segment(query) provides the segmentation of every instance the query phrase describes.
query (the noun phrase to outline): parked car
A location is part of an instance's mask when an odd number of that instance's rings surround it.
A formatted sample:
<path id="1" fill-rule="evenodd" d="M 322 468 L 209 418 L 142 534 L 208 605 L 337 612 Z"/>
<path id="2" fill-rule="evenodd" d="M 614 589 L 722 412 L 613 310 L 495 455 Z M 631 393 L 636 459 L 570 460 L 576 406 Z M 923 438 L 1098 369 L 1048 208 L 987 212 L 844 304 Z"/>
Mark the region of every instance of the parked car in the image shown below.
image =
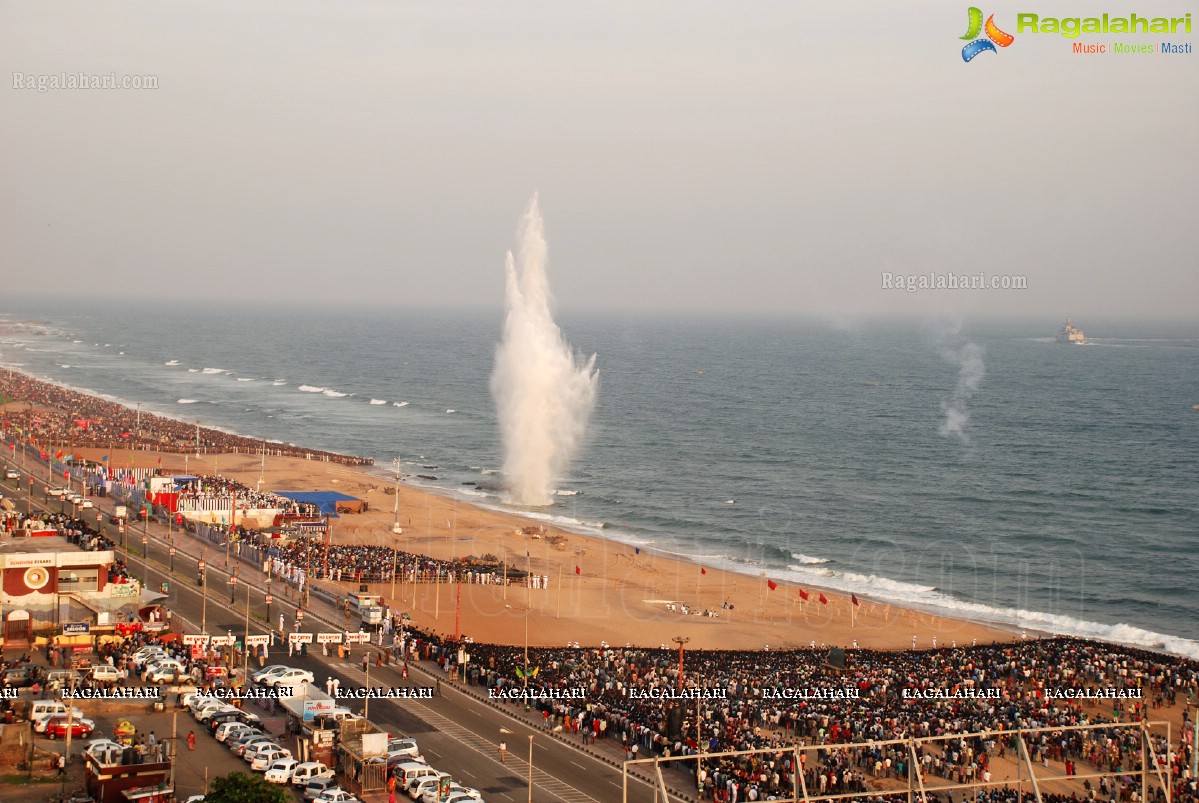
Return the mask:
<path id="1" fill-rule="evenodd" d="M 259 739 L 268 738 L 266 733 L 255 730 L 226 740 L 225 745 L 230 751 L 237 755 L 241 755 L 239 748 L 244 751 L 244 747 L 250 743 Z"/>
<path id="2" fill-rule="evenodd" d="M 25 688 L 33 685 L 36 679 L 33 670 L 27 667 L 16 667 L 5 671 L 0 682 L 3 686 L 11 688 Z"/>
<path id="3" fill-rule="evenodd" d="M 250 764 L 251 770 L 264 772 L 277 761 L 286 758 L 291 758 L 290 750 L 282 747 L 265 747 L 255 752 Z"/>
<path id="4" fill-rule="evenodd" d="M 416 759 L 420 753 L 416 740 L 411 738 L 397 737 L 391 737 L 388 741 L 387 750 L 389 758 L 402 755 Z"/>
<path id="5" fill-rule="evenodd" d="M 108 664 L 98 664 L 90 667 L 89 674 L 92 680 L 98 683 L 107 684 L 117 684 L 123 680 L 123 674 L 113 666 Z"/>
<path id="6" fill-rule="evenodd" d="M 275 744 L 273 737 L 266 736 L 262 736 L 246 741 L 239 741 L 230 749 L 237 755 L 246 758 L 249 751 L 255 750 L 266 745 L 270 745 Z"/>
<path id="7" fill-rule="evenodd" d="M 315 677 L 312 671 L 295 668 L 290 668 L 285 671 L 267 676 L 263 681 L 264 685 L 275 686 L 281 685 L 286 686 L 299 686 L 305 684 L 310 684 L 314 682 Z"/>
<path id="8" fill-rule="evenodd" d="M 7 469 L 5 472 L 5 478 L 9 480 L 20 480 L 20 474 L 18 470 L 14 469 Z"/>
<path id="9" fill-rule="evenodd" d="M 346 791 L 339 789 L 326 791 L 326 792 L 315 798 L 314 803 L 361 803 L 358 799 Z"/>
<path id="10" fill-rule="evenodd" d="M 167 658 L 147 665 L 143 678 L 145 682 L 160 684 L 169 681 L 173 682 L 188 676 L 187 668 L 176 659 Z"/>
<path id="11" fill-rule="evenodd" d="M 49 719 L 45 729 L 46 735 L 51 739 L 65 737 L 69 729 L 72 736 L 78 738 L 85 738 L 90 737 L 95 728 L 95 723 L 89 719 L 75 719 L 69 722 L 67 717 L 61 716 L 54 716 Z"/>
<path id="12" fill-rule="evenodd" d="M 295 759 L 289 757 L 278 759 L 273 762 L 266 770 L 263 779 L 269 783 L 286 784 L 291 782 L 294 771 L 299 764 Z"/>
<path id="13" fill-rule="evenodd" d="M 306 787 L 310 781 L 320 778 L 332 779 L 334 776 L 334 771 L 321 762 L 304 762 L 297 765 L 294 770 L 292 776 L 292 784 L 302 788 Z"/>
<path id="14" fill-rule="evenodd" d="M 304 799 L 310 801 L 314 800 L 322 795 L 339 788 L 333 775 L 314 778 L 309 780 L 304 787 L 302 795 Z"/>
<path id="15" fill-rule="evenodd" d="M 255 730 L 252 726 L 237 720 L 221 722 L 215 729 L 214 736 L 218 742 L 224 743 L 228 740 Z"/>
<path id="16" fill-rule="evenodd" d="M 272 740 L 258 745 L 250 745 L 244 752 L 242 757 L 249 763 L 251 763 L 262 754 L 269 753 L 276 750 L 281 751 L 281 755 L 275 757 L 277 758 L 286 757 L 291 755 L 290 751 L 284 748 L 276 742 Z M 269 766 L 269 762 L 262 767 Z"/>

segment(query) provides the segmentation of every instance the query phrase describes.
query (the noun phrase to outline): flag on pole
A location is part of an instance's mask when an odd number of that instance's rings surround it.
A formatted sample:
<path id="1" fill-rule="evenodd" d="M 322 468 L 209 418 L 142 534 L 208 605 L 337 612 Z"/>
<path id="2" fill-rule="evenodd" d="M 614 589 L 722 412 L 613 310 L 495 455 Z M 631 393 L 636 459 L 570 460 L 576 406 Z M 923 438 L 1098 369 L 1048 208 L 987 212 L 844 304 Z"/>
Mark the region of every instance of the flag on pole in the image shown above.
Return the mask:
<path id="1" fill-rule="evenodd" d="M 56 455 L 55 458 L 56 460 L 60 459 L 64 456 L 64 452 L 61 450 L 59 450 Z"/>
<path id="2" fill-rule="evenodd" d="M 852 604 L 856 606 L 860 605 L 860 603 L 858 599 L 855 594 L 851 593 L 851 598 Z"/>
<path id="3" fill-rule="evenodd" d="M 777 589 L 778 585 L 775 581 L 771 580 L 767 580 L 767 585 L 769 590 L 773 590 Z"/>
<path id="4" fill-rule="evenodd" d="M 828 604 L 828 600 L 827 599 L 823 593 L 822 592 L 819 596 L 819 601 L 823 604 L 827 605 Z"/>
<path id="5" fill-rule="evenodd" d="M 799 588 L 798 592 L 799 596 L 805 601 L 809 600 L 810 596 L 809 592 Z"/>
<path id="6" fill-rule="evenodd" d="M 577 565 L 575 567 L 575 571 L 576 575 L 581 575 L 581 567 Z"/>

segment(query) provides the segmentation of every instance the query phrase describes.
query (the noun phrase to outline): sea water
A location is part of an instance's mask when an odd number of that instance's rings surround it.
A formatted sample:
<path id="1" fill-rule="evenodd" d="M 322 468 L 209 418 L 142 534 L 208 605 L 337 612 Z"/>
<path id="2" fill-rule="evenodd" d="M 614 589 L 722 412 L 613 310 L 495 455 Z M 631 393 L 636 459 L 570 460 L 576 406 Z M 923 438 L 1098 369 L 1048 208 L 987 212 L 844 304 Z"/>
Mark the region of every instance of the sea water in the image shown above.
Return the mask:
<path id="1" fill-rule="evenodd" d="M 558 316 L 566 338 L 584 354 L 598 353 L 599 397 L 585 445 L 567 473 L 555 479 L 554 505 L 520 512 L 650 551 L 680 555 L 748 575 L 855 592 L 861 597 L 1026 628 L 1094 637 L 1199 656 L 1199 409 L 1199 326 L 1079 320 L 1094 344 L 1067 347 L 1052 340 L 1060 321 L 969 322 L 957 329 L 917 320 L 833 325 L 822 321 L 591 314 Z M 8 322 L 38 321 L 0 335 L 0 364 L 161 414 L 247 435 L 375 458 L 381 477 L 401 457 L 407 481 L 486 506 L 510 509 L 499 486 L 502 458 L 494 404 L 488 389 L 501 323 L 501 310 L 443 313 L 402 310 L 134 307 L 118 311 L 64 302 L 29 302 L 2 310 Z"/>

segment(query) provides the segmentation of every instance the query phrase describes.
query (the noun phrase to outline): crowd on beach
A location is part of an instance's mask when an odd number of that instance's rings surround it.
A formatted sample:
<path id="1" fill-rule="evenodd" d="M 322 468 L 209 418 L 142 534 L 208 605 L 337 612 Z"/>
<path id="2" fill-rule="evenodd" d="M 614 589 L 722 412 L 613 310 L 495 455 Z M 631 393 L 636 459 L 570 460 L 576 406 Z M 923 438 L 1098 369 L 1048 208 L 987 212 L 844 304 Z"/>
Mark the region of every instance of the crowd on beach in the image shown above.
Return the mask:
<path id="1" fill-rule="evenodd" d="M 460 578 L 465 582 L 483 582 L 483 576 L 498 576 L 499 572 L 493 567 L 481 570 L 462 560 L 441 560 L 418 554 L 395 550 L 391 547 L 356 544 L 331 544 L 327 546 L 328 576 L 324 574 L 326 547 L 322 540 L 308 537 L 290 539 L 285 546 L 267 552 L 285 576 L 298 571 L 311 572 L 313 577 L 337 582 L 348 581 L 363 583 L 390 582 L 394 574 L 397 582 L 419 583 L 438 582 L 454 582 Z M 253 536 L 258 543 L 262 536 Z"/>
<path id="2" fill-rule="evenodd" d="M 183 453 L 194 451 L 257 454 L 263 451 L 270 456 L 303 457 L 354 466 L 373 465 L 373 460 L 275 442 L 265 443 L 261 440 L 223 432 L 129 408 L 117 403 L 35 379 L 15 371 L 0 373 L 0 396 L 11 402 L 22 402 L 33 406 L 26 410 L 5 412 L 5 424 L 8 429 L 18 428 L 39 447 L 69 448 L 88 447 L 105 449 L 126 448 L 149 451 Z"/>

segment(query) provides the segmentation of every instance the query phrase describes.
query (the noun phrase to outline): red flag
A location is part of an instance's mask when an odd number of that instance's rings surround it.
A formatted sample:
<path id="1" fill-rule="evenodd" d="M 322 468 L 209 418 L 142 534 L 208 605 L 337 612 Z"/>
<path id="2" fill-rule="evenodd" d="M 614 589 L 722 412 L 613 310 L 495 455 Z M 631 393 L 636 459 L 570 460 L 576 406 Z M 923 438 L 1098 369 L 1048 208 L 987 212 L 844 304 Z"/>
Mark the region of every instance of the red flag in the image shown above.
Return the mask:
<path id="1" fill-rule="evenodd" d="M 56 461 L 64 457 L 64 453 L 62 450 L 59 450 L 55 456 Z"/>
<path id="2" fill-rule="evenodd" d="M 819 596 L 819 601 L 823 604 L 827 605 L 828 604 L 828 600 L 827 599 L 823 593 L 822 592 Z"/>
<path id="3" fill-rule="evenodd" d="M 768 590 L 775 590 L 778 586 L 776 582 L 772 580 L 767 580 Z"/>
<path id="4" fill-rule="evenodd" d="M 160 456 L 157 461 L 158 466 L 161 466 L 162 462 L 162 458 Z"/>
<path id="5" fill-rule="evenodd" d="M 43 460 L 47 459 L 48 457 L 48 452 L 44 450 L 43 450 L 40 455 Z"/>
<path id="6" fill-rule="evenodd" d="M 805 601 L 809 600 L 810 594 L 803 589 L 799 589 L 798 592 L 799 596 Z"/>
<path id="7" fill-rule="evenodd" d="M 707 573 L 706 568 L 702 567 L 701 568 L 701 575 L 706 575 Z"/>
<path id="8" fill-rule="evenodd" d="M 69 479 L 70 475 L 70 474 L 69 470 L 64 470 L 63 473 L 64 479 Z"/>
<path id="9" fill-rule="evenodd" d="M 577 565 L 575 567 L 575 571 L 576 575 L 581 575 L 581 567 Z"/>
<path id="10" fill-rule="evenodd" d="M 851 598 L 852 604 L 856 606 L 861 604 L 860 603 L 858 599 L 855 594 L 851 593 Z"/>

